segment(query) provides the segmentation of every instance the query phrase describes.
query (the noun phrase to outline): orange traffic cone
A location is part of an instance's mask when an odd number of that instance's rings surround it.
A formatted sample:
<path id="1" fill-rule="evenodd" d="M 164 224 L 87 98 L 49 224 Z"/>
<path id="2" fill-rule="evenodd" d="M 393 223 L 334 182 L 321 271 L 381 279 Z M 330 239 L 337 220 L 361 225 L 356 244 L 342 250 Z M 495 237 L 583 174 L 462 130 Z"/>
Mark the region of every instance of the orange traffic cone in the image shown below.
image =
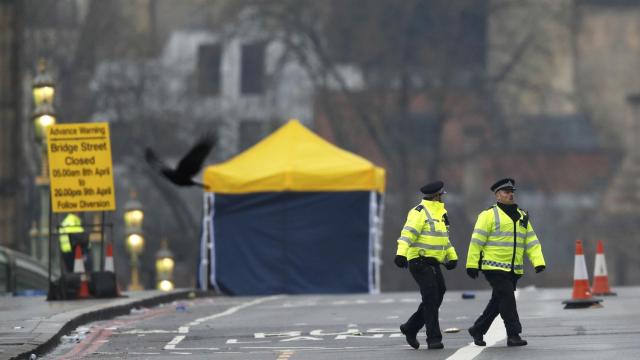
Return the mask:
<path id="1" fill-rule="evenodd" d="M 564 301 L 565 309 L 570 308 L 582 308 L 589 307 L 602 301 L 601 299 L 593 298 L 589 287 L 587 269 L 583 251 L 582 240 L 576 240 L 576 250 L 574 266 L 574 281 L 572 299 Z"/>
<path id="2" fill-rule="evenodd" d="M 81 282 L 77 294 L 77 298 L 89 298 L 89 290 L 87 277 L 85 269 L 83 256 L 82 251 L 79 245 L 76 245 L 74 263 L 74 273 L 79 273 Z"/>
<path id="3" fill-rule="evenodd" d="M 113 255 L 113 248 L 111 243 L 108 243 L 106 248 L 106 252 L 104 270 L 106 271 L 113 272 L 115 276 L 115 271 Z M 115 283 L 116 289 L 116 296 L 118 297 L 122 296 L 120 286 L 116 279 Z"/>
<path id="4" fill-rule="evenodd" d="M 104 271 L 115 272 L 114 267 L 113 251 L 111 243 L 108 243 L 106 249 L 106 254 L 104 267 Z"/>
<path id="5" fill-rule="evenodd" d="M 597 250 L 595 259 L 594 272 L 594 279 L 592 289 L 594 295 L 605 296 L 614 296 L 617 294 L 611 291 L 609 284 L 605 258 L 603 244 L 600 239 L 597 244 Z"/>

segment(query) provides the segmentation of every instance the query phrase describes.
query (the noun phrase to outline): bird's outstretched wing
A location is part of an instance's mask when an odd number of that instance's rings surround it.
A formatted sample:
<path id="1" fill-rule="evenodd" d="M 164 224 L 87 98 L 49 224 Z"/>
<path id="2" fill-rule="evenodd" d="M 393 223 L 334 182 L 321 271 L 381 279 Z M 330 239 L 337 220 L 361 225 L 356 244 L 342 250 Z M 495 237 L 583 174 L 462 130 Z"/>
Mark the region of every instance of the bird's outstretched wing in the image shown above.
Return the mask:
<path id="1" fill-rule="evenodd" d="M 144 154 L 146 162 L 155 170 L 161 172 L 168 171 L 173 170 L 169 168 L 165 163 L 160 160 L 151 148 L 146 148 Z"/>
<path id="2" fill-rule="evenodd" d="M 204 187 L 204 185 L 196 182 L 192 179 L 201 169 L 204 161 L 216 142 L 216 134 L 213 132 L 208 132 L 203 135 L 180 161 L 175 169 L 171 168 L 161 161 L 150 148 L 145 148 L 145 159 L 153 169 L 159 172 L 174 184 L 180 186 L 185 186 L 198 185 Z"/>
<path id="3" fill-rule="evenodd" d="M 176 172 L 187 178 L 191 178 L 197 174 L 201 169 L 204 161 L 216 142 L 216 137 L 214 132 L 208 132 L 199 139 L 196 143 L 180 161 L 177 166 Z"/>

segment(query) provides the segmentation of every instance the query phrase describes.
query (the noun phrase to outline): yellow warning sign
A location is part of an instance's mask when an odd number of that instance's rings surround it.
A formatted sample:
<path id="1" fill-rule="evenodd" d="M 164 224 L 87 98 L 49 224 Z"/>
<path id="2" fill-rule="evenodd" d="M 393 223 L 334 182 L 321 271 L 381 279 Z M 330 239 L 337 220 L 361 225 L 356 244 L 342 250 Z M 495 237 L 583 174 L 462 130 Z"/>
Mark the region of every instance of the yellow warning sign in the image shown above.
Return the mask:
<path id="1" fill-rule="evenodd" d="M 92 211 L 102 211 L 115 210 L 115 196 L 113 176 L 109 127 L 107 123 L 81 123 L 79 124 L 60 124 L 49 127 L 47 139 L 52 208 L 53 212 Z"/>

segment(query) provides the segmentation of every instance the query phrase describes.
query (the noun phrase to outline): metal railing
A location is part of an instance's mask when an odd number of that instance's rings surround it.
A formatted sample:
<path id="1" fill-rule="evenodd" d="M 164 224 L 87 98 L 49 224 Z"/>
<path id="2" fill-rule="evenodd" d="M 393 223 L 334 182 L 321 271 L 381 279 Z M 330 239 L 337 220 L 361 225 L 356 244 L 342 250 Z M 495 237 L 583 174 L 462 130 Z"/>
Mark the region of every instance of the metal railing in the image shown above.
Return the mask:
<path id="1" fill-rule="evenodd" d="M 22 291 L 35 290 L 42 290 L 46 291 L 48 287 L 48 270 L 36 260 L 27 255 L 23 254 L 2 246 L 0 246 L 0 293 L 15 294 Z"/>

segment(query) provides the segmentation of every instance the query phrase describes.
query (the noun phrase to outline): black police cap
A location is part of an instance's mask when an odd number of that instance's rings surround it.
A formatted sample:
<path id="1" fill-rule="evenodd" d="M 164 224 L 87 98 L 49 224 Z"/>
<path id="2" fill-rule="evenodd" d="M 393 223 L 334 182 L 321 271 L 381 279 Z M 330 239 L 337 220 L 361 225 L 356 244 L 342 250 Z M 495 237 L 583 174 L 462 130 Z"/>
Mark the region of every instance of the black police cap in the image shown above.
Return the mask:
<path id="1" fill-rule="evenodd" d="M 511 178 L 505 178 L 499 180 L 492 185 L 491 189 L 494 193 L 500 190 L 516 190 L 515 184 L 515 180 Z"/>
<path id="2" fill-rule="evenodd" d="M 438 181 L 433 182 L 425 185 L 420 188 L 420 190 L 424 195 L 429 196 L 434 196 L 439 194 L 443 194 L 447 193 L 442 189 L 444 188 L 444 184 L 443 182 L 438 180 Z"/>

